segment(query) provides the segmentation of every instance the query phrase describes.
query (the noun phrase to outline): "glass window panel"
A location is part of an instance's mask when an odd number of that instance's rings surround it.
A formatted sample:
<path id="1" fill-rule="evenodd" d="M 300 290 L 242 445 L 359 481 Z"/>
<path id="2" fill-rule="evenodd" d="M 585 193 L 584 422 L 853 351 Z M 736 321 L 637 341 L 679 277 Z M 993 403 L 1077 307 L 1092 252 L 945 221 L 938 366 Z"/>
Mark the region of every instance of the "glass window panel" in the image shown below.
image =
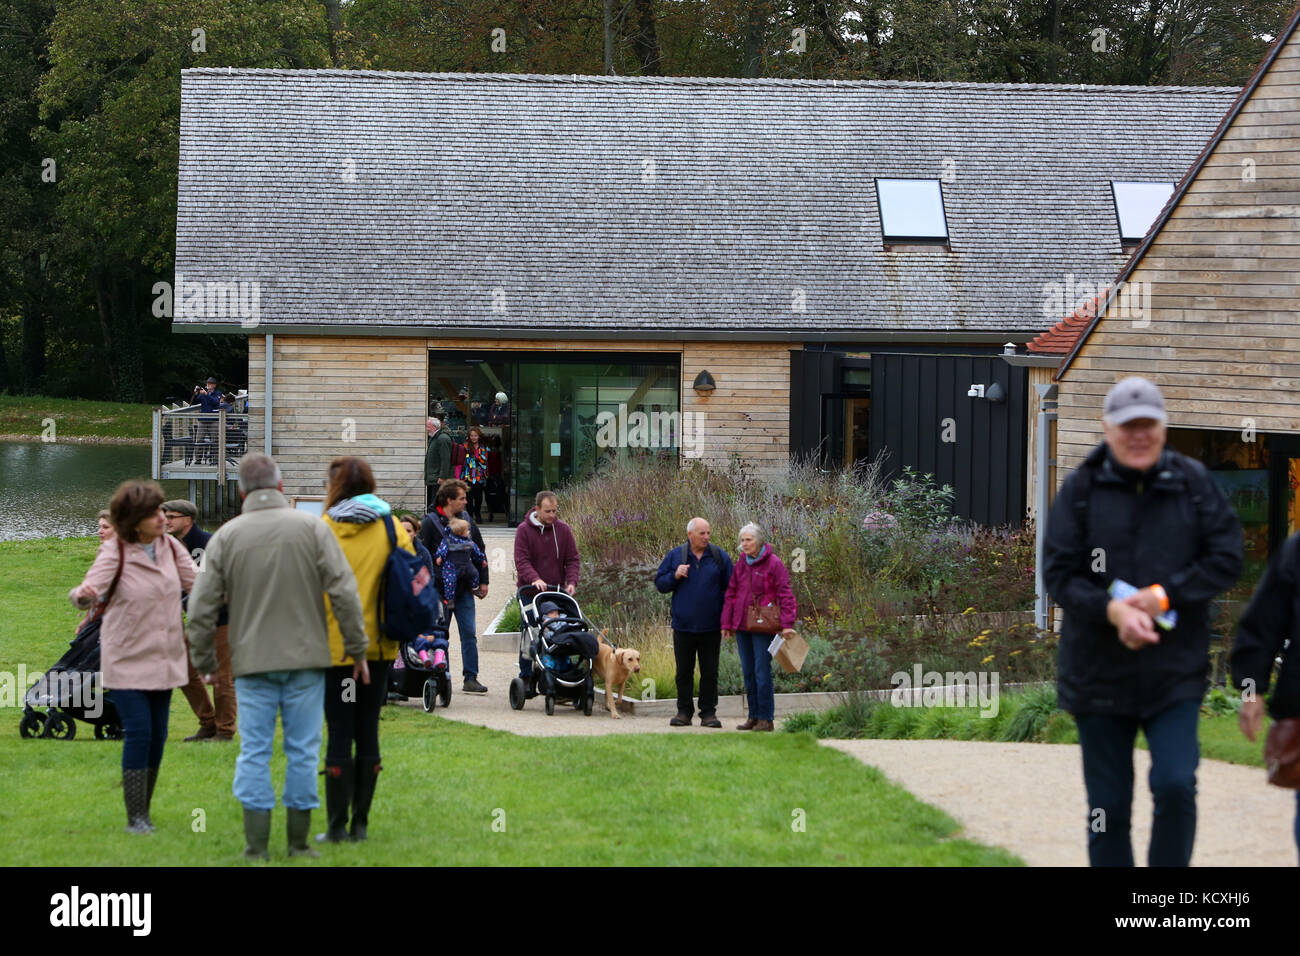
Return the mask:
<path id="1" fill-rule="evenodd" d="M 939 180 L 877 179 L 877 187 L 884 238 L 944 238 L 948 236 Z"/>
<path id="2" fill-rule="evenodd" d="M 1173 192 L 1174 184 L 1166 182 L 1113 182 L 1112 186 L 1122 240 L 1135 241 L 1143 239 Z"/>

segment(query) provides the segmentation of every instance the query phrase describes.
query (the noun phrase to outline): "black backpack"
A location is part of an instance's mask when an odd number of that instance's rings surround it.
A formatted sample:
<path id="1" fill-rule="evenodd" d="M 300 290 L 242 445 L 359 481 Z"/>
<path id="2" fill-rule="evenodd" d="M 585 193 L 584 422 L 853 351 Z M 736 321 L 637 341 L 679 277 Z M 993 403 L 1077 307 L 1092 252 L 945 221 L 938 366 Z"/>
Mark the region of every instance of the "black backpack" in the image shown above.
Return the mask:
<path id="1" fill-rule="evenodd" d="M 378 617 L 381 633 L 399 643 L 408 643 L 431 631 L 439 621 L 440 601 L 431 574 L 420 557 L 397 546 L 394 524 L 390 513 L 384 517 L 390 548 L 379 593 Z"/>
<path id="2" fill-rule="evenodd" d="M 1074 504 L 1075 512 L 1082 524 L 1086 536 L 1088 529 L 1088 512 L 1094 480 L 1095 467 L 1084 463 L 1075 472 L 1079 477 L 1078 497 Z M 1211 489 L 1206 486 L 1194 468 L 1183 467 L 1181 469 L 1186 480 L 1193 510 L 1197 520 L 1198 533 L 1205 525 L 1204 517 L 1205 500 Z M 1206 476 L 1210 482 L 1215 481 L 1207 469 Z"/>

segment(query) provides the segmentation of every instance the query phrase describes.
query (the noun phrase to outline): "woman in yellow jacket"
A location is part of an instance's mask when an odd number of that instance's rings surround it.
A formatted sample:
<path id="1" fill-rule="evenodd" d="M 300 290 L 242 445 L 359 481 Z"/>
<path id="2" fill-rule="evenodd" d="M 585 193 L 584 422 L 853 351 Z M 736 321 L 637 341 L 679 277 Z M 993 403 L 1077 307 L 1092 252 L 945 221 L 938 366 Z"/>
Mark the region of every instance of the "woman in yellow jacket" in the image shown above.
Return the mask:
<path id="1" fill-rule="evenodd" d="M 388 671 L 399 650 L 396 643 L 380 636 L 378 621 L 381 579 L 391 550 L 385 523 L 392 518 L 390 505 L 374 495 L 375 481 L 370 465 L 361 457 L 344 457 L 333 460 L 329 467 L 324 519 L 336 536 L 356 578 L 370 643 L 366 655 L 369 671 L 369 684 L 356 684 L 353 678 L 353 661 L 344 650 L 341 631 L 326 596 L 329 637 L 334 664 L 326 673 L 325 714 L 328 733 L 325 780 L 328 832 L 317 836 L 318 841 L 364 840 L 378 774 L 382 770 L 378 734 L 379 714 L 387 696 Z M 396 544 L 414 555 L 415 550 L 403 523 L 393 520 Z"/>

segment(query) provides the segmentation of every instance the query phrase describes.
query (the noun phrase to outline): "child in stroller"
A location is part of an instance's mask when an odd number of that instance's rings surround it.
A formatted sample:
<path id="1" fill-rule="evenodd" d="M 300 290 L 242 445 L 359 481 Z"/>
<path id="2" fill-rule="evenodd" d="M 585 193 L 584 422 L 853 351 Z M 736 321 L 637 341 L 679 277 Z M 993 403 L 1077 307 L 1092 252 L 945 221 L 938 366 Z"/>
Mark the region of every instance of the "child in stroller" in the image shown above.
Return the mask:
<path id="1" fill-rule="evenodd" d="M 398 656 L 389 672 L 389 698 L 403 700 L 420 695 L 425 712 L 432 712 L 439 703 L 445 708 L 449 706 L 452 695 L 451 679 L 447 667 L 448 636 L 450 619 L 445 606 L 441 604 L 439 617 L 432 632 L 400 646 Z"/>
<path id="2" fill-rule="evenodd" d="M 547 715 L 553 715 L 557 698 L 569 702 L 590 717 L 594 700 L 594 683 L 592 675 L 592 662 L 599 650 L 599 639 L 591 632 L 595 629 L 583 616 L 576 600 L 562 591 L 537 592 L 532 586 L 520 589 L 518 596 L 522 615 L 520 657 L 521 675 L 512 680 L 509 691 L 512 709 L 522 709 L 525 701 L 539 694 L 544 695 Z"/>

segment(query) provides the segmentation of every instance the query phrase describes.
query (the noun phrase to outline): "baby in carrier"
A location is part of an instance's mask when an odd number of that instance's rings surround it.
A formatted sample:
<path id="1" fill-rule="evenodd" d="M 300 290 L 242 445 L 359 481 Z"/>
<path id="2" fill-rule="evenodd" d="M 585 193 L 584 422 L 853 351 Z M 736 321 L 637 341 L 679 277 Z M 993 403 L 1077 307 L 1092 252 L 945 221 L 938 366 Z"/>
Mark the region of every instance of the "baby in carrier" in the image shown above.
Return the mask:
<path id="1" fill-rule="evenodd" d="M 450 610 L 459 592 L 477 590 L 480 582 L 480 568 L 487 568 L 486 556 L 470 536 L 470 524 L 463 519 L 452 518 L 435 554 L 435 564 L 440 569 L 443 600 Z"/>

